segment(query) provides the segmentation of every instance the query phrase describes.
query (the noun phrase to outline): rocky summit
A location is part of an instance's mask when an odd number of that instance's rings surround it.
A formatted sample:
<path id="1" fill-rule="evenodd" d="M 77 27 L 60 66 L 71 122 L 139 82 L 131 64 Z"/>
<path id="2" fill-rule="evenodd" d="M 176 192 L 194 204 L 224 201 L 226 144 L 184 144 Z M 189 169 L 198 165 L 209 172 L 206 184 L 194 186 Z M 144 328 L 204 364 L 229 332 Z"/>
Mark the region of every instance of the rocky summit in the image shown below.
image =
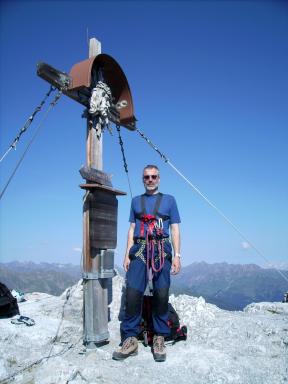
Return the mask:
<path id="1" fill-rule="evenodd" d="M 111 321 L 109 323 L 110 343 L 91 351 L 85 350 L 82 341 L 82 320 L 83 294 L 81 281 L 58 296 L 35 292 L 26 295 L 26 301 L 19 304 L 21 315 L 31 317 L 36 325 L 12 324 L 11 319 L 0 319 L 0 383 L 35 384 L 100 384 L 129 383 L 150 384 L 188 384 L 287 384 L 288 375 L 288 304 L 280 303 L 263 303 L 251 304 L 242 311 L 226 311 L 206 302 L 202 297 L 196 298 L 188 295 L 170 296 L 170 301 L 180 316 L 181 324 L 188 326 L 188 338 L 173 345 L 167 344 L 167 360 L 162 364 L 154 362 L 150 348 L 139 343 L 139 354 L 122 362 L 112 360 L 112 354 L 119 344 L 119 323 L 118 316 L 120 309 L 122 287 L 124 279 L 117 275 L 113 280 L 113 300 L 110 306 Z"/>

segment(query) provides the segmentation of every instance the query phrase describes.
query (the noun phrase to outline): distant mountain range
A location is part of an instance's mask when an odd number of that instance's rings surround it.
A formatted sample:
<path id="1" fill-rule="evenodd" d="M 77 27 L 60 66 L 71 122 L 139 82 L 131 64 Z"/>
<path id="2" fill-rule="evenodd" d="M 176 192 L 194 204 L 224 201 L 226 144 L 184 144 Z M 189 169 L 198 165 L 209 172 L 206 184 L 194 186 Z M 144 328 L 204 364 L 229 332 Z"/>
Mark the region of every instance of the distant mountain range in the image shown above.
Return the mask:
<path id="1" fill-rule="evenodd" d="M 175 276 L 171 279 L 172 283 L 170 292 L 177 295 L 183 293 L 198 297 L 201 296 L 208 302 L 216 305 L 220 308 L 230 310 L 242 310 L 244 307 L 252 302 L 271 301 L 282 301 L 284 293 L 288 291 L 288 284 L 275 269 L 262 268 L 254 264 L 239 265 L 224 263 L 209 264 L 205 262 L 196 262 L 188 266 L 182 268 L 181 274 Z M 77 281 L 81 279 L 81 271 L 80 266 L 69 264 L 18 262 L 0 263 L 0 281 L 7 285 L 10 289 L 14 289 L 26 292 L 32 292 L 37 291 L 57 295 L 61 294 L 67 287 L 74 285 Z M 122 276 L 125 272 L 120 268 L 116 268 Z M 282 271 L 288 280 L 288 271 Z"/>
<path id="2" fill-rule="evenodd" d="M 0 281 L 5 284 L 10 289 L 15 289 L 25 293 L 32 292 L 42 292 L 54 295 L 60 295 L 68 287 L 73 285 L 81 279 L 81 275 L 80 266 L 70 264 L 44 263 L 22 262 L 13 261 L 15 262 L 4 263 L 0 263 Z"/>
<path id="3" fill-rule="evenodd" d="M 284 293 L 288 291 L 288 271 L 281 271 L 283 275 L 287 277 L 287 281 L 281 276 L 277 270 L 273 269 L 262 268 L 254 264 L 247 264 L 241 265 L 222 263 L 209 264 L 205 262 L 197 262 L 183 268 L 181 274 L 175 276 L 172 280 L 172 284 L 171 291 L 176 293 L 185 293 L 196 297 L 203 296 L 207 302 L 217 305 L 219 308 L 231 310 L 242 310 L 244 307 L 252 302 L 260 302 L 265 301 L 269 302 L 278 301 L 283 301 Z"/>

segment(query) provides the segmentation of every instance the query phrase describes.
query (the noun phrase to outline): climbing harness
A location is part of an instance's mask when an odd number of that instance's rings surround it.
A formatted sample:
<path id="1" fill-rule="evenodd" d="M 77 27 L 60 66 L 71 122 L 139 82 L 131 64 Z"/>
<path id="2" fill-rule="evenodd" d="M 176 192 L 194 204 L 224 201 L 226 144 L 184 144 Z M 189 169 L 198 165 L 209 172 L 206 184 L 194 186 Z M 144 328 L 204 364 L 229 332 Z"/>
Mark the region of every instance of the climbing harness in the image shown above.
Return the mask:
<path id="1" fill-rule="evenodd" d="M 15 138 L 12 143 L 2 157 L 1 156 L 0 163 L 2 162 L 2 161 L 8 154 L 12 149 L 15 149 L 16 151 L 16 147 L 19 141 L 22 134 L 26 131 L 33 121 L 34 118 L 37 113 L 41 110 L 47 99 L 50 95 L 50 94 L 57 89 L 53 87 L 51 85 L 49 90 L 46 94 L 44 98 L 40 103 L 35 109 L 33 113 L 31 115 L 27 120 L 24 125 L 20 130 L 18 134 Z"/>
<path id="2" fill-rule="evenodd" d="M 133 240 L 141 245 L 139 249 L 135 254 L 136 257 L 140 257 L 146 264 L 147 268 L 147 274 L 150 281 L 151 277 L 151 272 L 159 272 L 163 268 L 166 254 L 164 251 L 164 244 L 166 240 L 170 242 L 169 238 L 163 236 L 163 220 L 169 219 L 169 216 L 161 215 L 158 211 L 162 198 L 162 194 L 159 193 L 156 201 L 153 215 L 146 214 L 144 195 L 141 196 L 141 208 L 142 212 L 136 217 L 141 221 L 140 238 Z M 132 200 L 132 193 L 128 170 L 128 168 L 124 150 L 124 146 L 120 131 L 120 126 L 116 125 L 120 145 L 121 149 L 123 162 L 128 181 L 131 198 Z M 166 157 L 157 149 L 155 150 L 164 158 Z M 157 246 L 158 256 L 155 255 L 155 245 Z M 144 251 L 146 247 L 146 259 L 144 256 Z M 146 225 L 146 237 L 144 235 Z M 158 268 L 156 265 L 159 263 Z"/>
<path id="3" fill-rule="evenodd" d="M 128 182 L 130 192 L 131 200 L 132 198 L 132 192 L 130 180 L 129 178 L 128 167 L 125 155 L 124 148 L 124 144 L 121 135 L 120 129 L 120 125 L 116 125 L 116 127 L 118 134 L 119 142 L 121 150 L 124 167 Z"/>
<path id="4" fill-rule="evenodd" d="M 163 220 L 168 220 L 169 216 L 161 215 L 158 211 L 163 195 L 162 193 L 158 193 L 153 212 L 153 214 L 147 214 L 145 206 L 145 195 L 141 195 L 141 213 L 136 214 L 136 218 L 141 221 L 140 226 L 140 237 L 133 239 L 135 243 L 141 244 L 139 250 L 135 254 L 136 257 L 140 257 L 146 264 L 147 270 L 147 275 L 151 281 L 154 272 L 156 273 L 161 271 L 164 265 L 166 253 L 164 251 L 164 246 L 165 242 L 170 241 L 168 237 L 164 237 L 163 226 Z M 155 245 L 157 248 L 157 257 L 155 254 Z M 144 256 L 144 251 L 146 247 L 146 259 Z M 146 227 L 146 233 L 144 232 Z"/>
<path id="5" fill-rule="evenodd" d="M 218 208 L 187 178 L 173 165 L 170 161 L 158 148 L 147 136 L 137 128 L 135 129 L 139 134 L 160 156 L 163 161 L 171 166 L 178 174 L 180 176 L 197 192 L 208 204 L 222 216 L 227 223 L 231 225 L 236 232 L 246 241 L 255 252 L 269 264 L 270 262 L 258 248 L 252 243 L 248 239 L 237 227 L 222 211 Z M 287 283 L 288 279 L 279 269 L 275 268 L 276 271 L 280 274 L 282 278 L 284 278 Z"/>
<path id="6" fill-rule="evenodd" d="M 51 110 L 57 103 L 62 94 L 62 90 L 59 90 L 57 94 L 50 104 L 44 116 L 38 125 L 36 131 L 26 147 L 26 148 L 23 153 L 15 167 L 5 186 L 1 192 L 0 196 L 0 200 L 1 200 L 7 188 L 15 174 L 17 170 L 21 164 L 24 158 L 33 142 L 36 138 L 39 133 L 43 123 L 46 119 L 48 115 Z"/>
<path id="7" fill-rule="evenodd" d="M 156 224 L 157 220 L 154 215 L 143 215 L 141 219 L 141 236 L 144 232 L 144 226 L 146 223 L 146 237 L 145 241 L 146 251 L 146 259 L 147 275 L 150 276 L 150 269 L 154 272 L 159 272 L 163 268 L 164 262 L 164 247 L 163 234 L 163 230 L 157 230 Z M 155 259 L 155 242 L 158 250 L 158 256 L 159 266 L 157 269 L 156 265 L 157 261 Z"/>

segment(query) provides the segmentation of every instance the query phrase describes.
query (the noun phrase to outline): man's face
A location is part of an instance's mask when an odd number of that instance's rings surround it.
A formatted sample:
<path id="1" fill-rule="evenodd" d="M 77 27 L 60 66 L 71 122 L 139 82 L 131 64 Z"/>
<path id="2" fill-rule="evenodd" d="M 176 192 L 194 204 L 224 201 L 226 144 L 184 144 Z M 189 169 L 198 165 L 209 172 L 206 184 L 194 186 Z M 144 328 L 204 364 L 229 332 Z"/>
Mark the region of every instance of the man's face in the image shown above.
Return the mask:
<path id="1" fill-rule="evenodd" d="M 152 191 L 158 189 L 158 188 L 160 181 L 159 171 L 157 169 L 153 168 L 147 168 L 149 169 L 145 169 L 143 173 L 143 180 L 144 186 L 147 191 Z"/>

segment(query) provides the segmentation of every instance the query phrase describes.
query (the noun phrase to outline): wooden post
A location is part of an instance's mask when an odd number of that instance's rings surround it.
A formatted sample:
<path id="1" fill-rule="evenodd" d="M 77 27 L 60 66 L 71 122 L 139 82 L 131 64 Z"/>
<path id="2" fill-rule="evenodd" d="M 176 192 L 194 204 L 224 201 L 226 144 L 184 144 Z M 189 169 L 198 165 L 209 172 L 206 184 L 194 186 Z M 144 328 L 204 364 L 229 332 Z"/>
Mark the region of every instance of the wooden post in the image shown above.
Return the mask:
<path id="1" fill-rule="evenodd" d="M 96 128 L 89 129 L 89 123 L 87 120 L 87 165 L 91 167 L 99 170 L 103 170 L 103 159 L 102 155 L 103 145 L 103 134 L 99 140 L 96 135 Z M 93 37 L 89 42 L 89 58 L 101 54 L 101 43 Z"/>
<path id="2" fill-rule="evenodd" d="M 108 326 L 108 279 L 98 277 L 101 253 L 101 249 L 92 248 L 90 242 L 90 230 L 89 226 L 90 220 L 90 208 L 89 197 L 90 191 L 87 191 L 84 199 L 83 218 L 83 309 L 84 316 L 83 321 L 83 341 L 87 348 L 94 349 L 100 344 L 107 341 L 109 337 Z M 87 117 L 87 142 L 86 146 L 87 150 L 87 166 L 101 171 L 103 168 L 102 152 L 103 142 L 103 135 L 98 139 L 95 128 L 90 126 L 89 119 Z M 101 43 L 94 38 L 89 41 L 89 58 L 95 56 L 101 53 Z"/>
<path id="3" fill-rule="evenodd" d="M 87 118 L 87 128 L 86 151 L 86 162 L 88 167 L 91 167 L 99 170 L 103 169 L 102 151 L 103 145 L 103 135 L 101 135 L 100 141 L 97 137 L 96 133 L 96 129 L 90 127 L 89 118 Z M 83 268 L 85 272 L 90 271 L 92 267 L 92 260 L 90 251 L 89 224 L 89 209 L 84 209 L 83 242 Z M 89 42 L 89 58 L 96 56 L 101 53 L 101 43 L 93 37 Z M 86 192 L 85 200 L 88 196 L 89 192 Z"/>

